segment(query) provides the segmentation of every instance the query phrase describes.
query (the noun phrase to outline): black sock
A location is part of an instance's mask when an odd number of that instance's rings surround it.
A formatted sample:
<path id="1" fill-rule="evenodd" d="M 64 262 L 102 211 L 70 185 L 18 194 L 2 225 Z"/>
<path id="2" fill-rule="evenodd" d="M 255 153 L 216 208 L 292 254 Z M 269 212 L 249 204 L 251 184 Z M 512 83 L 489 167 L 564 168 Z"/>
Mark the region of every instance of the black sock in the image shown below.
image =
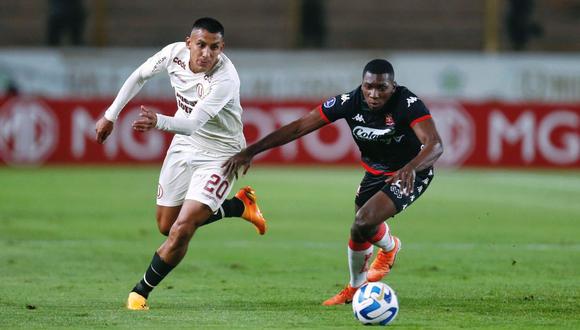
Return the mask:
<path id="1" fill-rule="evenodd" d="M 234 217 L 240 217 L 244 211 L 245 207 L 243 203 L 239 198 L 233 197 L 232 199 L 226 200 L 224 202 L 217 211 L 217 212 L 211 215 L 201 226 L 206 225 L 219 220 L 223 218 Z"/>
<path id="2" fill-rule="evenodd" d="M 147 298 L 149 294 L 163 279 L 175 266 L 170 265 L 164 262 L 156 252 L 153 257 L 152 261 L 140 282 L 136 284 L 132 291 L 137 293 Z"/>

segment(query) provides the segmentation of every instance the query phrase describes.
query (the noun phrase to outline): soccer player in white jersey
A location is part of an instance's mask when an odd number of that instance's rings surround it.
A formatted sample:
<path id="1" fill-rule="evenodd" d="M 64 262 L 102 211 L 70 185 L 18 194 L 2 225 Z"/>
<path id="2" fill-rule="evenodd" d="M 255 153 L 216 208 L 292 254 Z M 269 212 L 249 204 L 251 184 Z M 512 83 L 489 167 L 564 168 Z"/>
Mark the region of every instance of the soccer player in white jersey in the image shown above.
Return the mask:
<path id="1" fill-rule="evenodd" d="M 178 110 L 173 117 L 159 114 L 142 106 L 140 116 L 132 125 L 135 130 L 144 132 L 154 128 L 175 134 L 166 156 L 160 174 L 157 198 L 157 221 L 160 232 L 169 236 L 156 252 L 142 279 L 135 286 L 128 297 L 127 308 L 134 310 L 148 310 L 147 298 L 150 292 L 184 257 L 190 240 L 197 228 L 225 217 L 240 216 L 254 225 L 260 234 L 265 234 L 266 224 L 257 204 L 255 193 L 250 187 L 243 188 L 231 199 L 226 199 L 235 181 L 235 177 L 222 175 L 221 166 L 225 161 L 245 147 L 241 118 L 242 111 L 239 93 L 240 84 L 237 72 L 231 61 L 222 53 L 224 46 L 224 28 L 218 21 L 212 18 L 200 18 L 194 23 L 191 33 L 184 42 L 170 44 L 154 55 L 133 72 L 123 85 L 114 101 L 96 125 L 96 140 L 102 144 L 112 131 L 119 113 L 149 79 L 158 73 L 167 72 L 175 92 Z"/>

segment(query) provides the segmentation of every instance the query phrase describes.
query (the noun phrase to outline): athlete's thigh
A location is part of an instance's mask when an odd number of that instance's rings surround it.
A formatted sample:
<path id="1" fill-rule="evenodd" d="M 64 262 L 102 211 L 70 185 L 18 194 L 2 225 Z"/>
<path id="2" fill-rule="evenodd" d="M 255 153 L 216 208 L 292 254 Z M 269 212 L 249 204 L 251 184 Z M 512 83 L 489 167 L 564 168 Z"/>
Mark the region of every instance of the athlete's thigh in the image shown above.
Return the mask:
<path id="1" fill-rule="evenodd" d="M 357 189 L 355 200 L 355 211 L 359 209 L 378 192 L 385 186 L 385 180 L 389 177 L 381 175 L 374 175 L 366 171 L 365 174 L 359 185 Z"/>
<path id="2" fill-rule="evenodd" d="M 208 161 L 206 162 L 196 164 L 194 169 L 185 199 L 198 201 L 208 206 L 214 212 L 218 209 L 230 193 L 235 182 L 235 178 L 233 176 L 229 177 L 223 177 L 221 165 L 222 165 L 224 161 Z"/>
<path id="3" fill-rule="evenodd" d="M 157 205 L 164 207 L 173 207 L 182 205 L 189 187 L 192 171 L 189 156 L 183 152 L 172 152 L 171 149 L 166 156 L 160 172 L 157 196 Z"/>
<path id="4" fill-rule="evenodd" d="M 369 199 L 366 202 L 357 212 L 357 218 L 364 219 L 365 224 L 373 226 L 377 225 L 385 221 L 396 214 L 397 210 L 395 205 L 391 198 L 379 190 Z"/>
<path id="5" fill-rule="evenodd" d="M 193 226 L 197 227 L 204 223 L 211 215 L 213 213 L 209 207 L 203 203 L 195 200 L 185 200 L 180 210 L 176 223 L 180 226 L 184 226 L 184 225 L 188 227 Z"/>

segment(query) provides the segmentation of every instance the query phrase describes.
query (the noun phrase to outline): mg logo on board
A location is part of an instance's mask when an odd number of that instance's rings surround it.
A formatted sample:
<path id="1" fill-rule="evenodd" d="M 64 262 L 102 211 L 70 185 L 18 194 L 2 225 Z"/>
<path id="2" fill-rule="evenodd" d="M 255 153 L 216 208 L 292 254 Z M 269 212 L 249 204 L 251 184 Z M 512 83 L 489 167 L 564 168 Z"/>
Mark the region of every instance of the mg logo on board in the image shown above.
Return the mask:
<path id="1" fill-rule="evenodd" d="M 5 103 L 0 109 L 0 158 L 5 162 L 12 165 L 38 165 L 43 163 L 52 153 L 57 145 L 58 139 L 58 123 L 57 119 L 51 110 L 41 102 L 31 99 L 15 99 Z"/>

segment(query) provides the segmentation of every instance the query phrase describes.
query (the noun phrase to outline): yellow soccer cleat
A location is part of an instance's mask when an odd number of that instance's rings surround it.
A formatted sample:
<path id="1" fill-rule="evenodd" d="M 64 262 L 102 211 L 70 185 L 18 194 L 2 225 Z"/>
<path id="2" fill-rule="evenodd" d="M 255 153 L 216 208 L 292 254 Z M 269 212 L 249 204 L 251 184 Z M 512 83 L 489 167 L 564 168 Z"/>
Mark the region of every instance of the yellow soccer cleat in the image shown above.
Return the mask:
<path id="1" fill-rule="evenodd" d="M 149 307 L 147 303 L 147 299 L 139 294 L 135 292 L 130 292 L 127 302 L 127 308 L 130 310 L 149 310 Z"/>
<path id="2" fill-rule="evenodd" d="M 340 292 L 334 296 L 326 300 L 322 303 L 325 306 L 341 305 L 351 303 L 354 295 L 358 289 L 353 287 L 349 284 Z"/>
<path id="3" fill-rule="evenodd" d="M 389 273 L 395 263 L 396 257 L 401 248 L 401 243 L 398 237 L 393 236 L 395 243 L 394 248 L 390 251 L 386 252 L 380 249 L 368 272 L 367 277 L 368 282 L 376 282 L 381 281 L 381 279 Z"/>
<path id="4" fill-rule="evenodd" d="M 246 186 L 238 191 L 235 196 L 243 202 L 245 208 L 241 217 L 254 225 L 257 231 L 260 235 L 264 235 L 267 229 L 266 221 L 261 212 L 257 204 L 257 197 L 254 190 L 250 186 Z"/>

